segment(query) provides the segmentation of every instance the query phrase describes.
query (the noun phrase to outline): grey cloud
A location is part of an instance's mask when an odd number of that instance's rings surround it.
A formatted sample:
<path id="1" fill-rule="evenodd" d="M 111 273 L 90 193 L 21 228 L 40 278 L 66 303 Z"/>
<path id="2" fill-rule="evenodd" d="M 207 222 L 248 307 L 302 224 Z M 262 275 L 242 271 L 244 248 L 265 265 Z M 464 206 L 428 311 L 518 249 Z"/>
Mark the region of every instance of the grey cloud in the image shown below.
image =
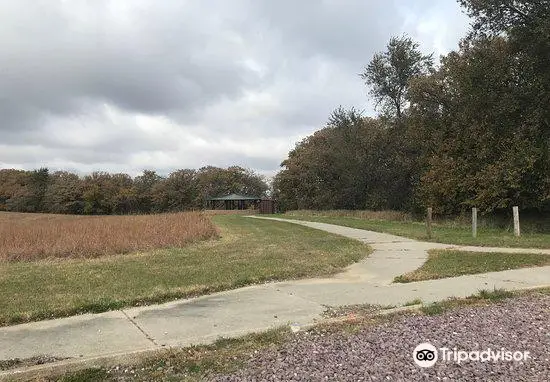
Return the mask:
<path id="1" fill-rule="evenodd" d="M 0 150 L 0 163 L 35 167 L 45 162 L 89 169 L 95 164 L 119 170 L 132 167 L 132 154 L 140 152 L 162 152 L 166 155 L 181 155 L 181 167 L 191 167 L 207 161 L 217 165 L 244 164 L 266 171 L 276 169 L 283 158 L 275 159 L 266 151 L 265 156 L 228 153 L 216 146 L 198 156 L 180 154 L 194 150 L 187 136 L 213 141 L 225 138 L 246 144 L 258 137 L 272 138 L 279 145 L 292 137 L 308 134 L 322 125 L 332 110 L 339 105 L 353 106 L 370 111 L 365 90 L 357 74 L 375 52 L 383 48 L 390 36 L 401 33 L 407 12 L 418 18 L 431 9 L 443 14 L 458 12 L 453 0 L 403 2 L 399 0 L 317 0 L 290 1 L 252 0 L 163 1 L 135 0 L 58 1 L 50 0 L 0 0 L 0 108 L 0 143 L 12 149 Z M 137 115 L 165 118 L 177 125 L 174 129 L 141 130 L 134 120 Z M 451 18 L 457 24 L 449 27 L 445 42 L 463 29 L 457 18 Z M 121 116 L 115 124 L 105 113 L 104 105 L 114 108 Z"/>
<path id="2" fill-rule="evenodd" d="M 82 24 L 77 31 L 70 13 L 63 12 L 62 3 L 50 3 L 49 7 L 32 7 L 31 2 L 27 2 L 28 8 L 4 3 L 2 9 L 0 43 L 11 48 L 0 50 L 0 100 L 4 101 L 0 112 L 8 118 L 0 129 L 18 129 L 29 127 L 27 117 L 34 112 L 63 115 L 72 112 L 79 112 L 83 101 L 93 100 L 111 103 L 124 109 L 143 113 L 164 114 L 174 111 L 182 112 L 199 108 L 220 98 L 236 96 L 245 87 L 255 82 L 255 76 L 238 61 L 238 46 L 232 48 L 231 42 L 223 42 L 223 49 L 209 51 L 212 37 L 205 33 L 196 15 L 188 14 L 183 7 L 177 21 L 174 15 L 155 12 L 148 14 L 144 12 L 133 14 L 135 23 L 128 30 L 102 23 L 101 14 L 96 23 Z M 164 26 L 167 21 L 171 27 Z"/>
<path id="3" fill-rule="evenodd" d="M 301 1 L 285 0 L 275 2 L 267 0 L 254 2 L 258 17 L 265 21 L 271 28 L 282 34 L 285 45 L 292 45 L 300 57 L 308 57 L 312 55 L 320 55 L 356 65 L 358 63 L 366 64 L 373 52 L 383 46 L 389 36 L 396 33 L 400 28 L 402 21 L 399 16 L 395 14 L 394 2 L 383 0 L 361 1 L 350 0 L 334 1 L 319 1 L 311 0 Z"/>

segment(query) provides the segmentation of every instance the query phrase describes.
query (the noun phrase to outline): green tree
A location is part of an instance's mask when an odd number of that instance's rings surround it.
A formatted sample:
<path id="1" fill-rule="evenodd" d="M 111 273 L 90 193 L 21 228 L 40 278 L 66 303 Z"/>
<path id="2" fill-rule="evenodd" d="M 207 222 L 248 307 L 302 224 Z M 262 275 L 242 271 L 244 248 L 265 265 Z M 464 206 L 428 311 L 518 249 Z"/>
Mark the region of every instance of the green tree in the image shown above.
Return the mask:
<path id="1" fill-rule="evenodd" d="M 161 177 L 154 171 L 146 170 L 134 179 L 125 173 L 112 174 L 105 172 L 94 172 L 81 178 L 76 174 L 60 171 L 50 175 L 46 168 L 32 171 L 0 169 L 0 210 L 23 212 L 45 212 L 79 214 L 122 214 L 179 211 L 204 207 L 204 197 L 234 193 L 264 197 L 268 187 L 263 177 L 251 170 L 237 166 L 233 166 L 226 169 L 208 166 L 198 171 L 187 169 L 174 171 L 166 178 Z"/>
<path id="2" fill-rule="evenodd" d="M 30 212 L 43 212 L 43 204 L 44 198 L 49 181 L 49 170 L 46 168 L 41 168 L 37 170 L 33 170 L 29 175 L 28 180 L 28 189 L 31 195 L 27 203 L 28 203 L 26 210 Z"/>
<path id="3" fill-rule="evenodd" d="M 149 170 L 144 170 L 142 175 L 138 176 L 134 179 L 133 186 L 133 192 L 135 196 L 136 200 L 136 209 L 138 212 L 147 214 L 153 212 L 153 190 L 156 185 L 162 181 L 162 177 L 158 175 L 155 171 Z"/>
<path id="4" fill-rule="evenodd" d="M 268 188 L 264 178 L 251 170 L 243 168 L 239 166 L 233 166 L 226 169 L 212 166 L 208 166 L 202 168 L 197 171 L 197 186 L 200 191 L 196 204 L 200 206 L 204 205 L 205 201 L 208 197 L 214 197 L 227 195 L 232 193 L 241 194 L 249 196 L 261 197 L 265 196 Z"/>
<path id="5" fill-rule="evenodd" d="M 137 197 L 134 191 L 132 178 L 128 174 L 119 173 L 111 176 L 110 183 L 112 191 L 109 198 L 109 203 L 111 206 L 112 213 L 117 214 L 128 214 L 136 212 L 137 208 Z"/>
<path id="6" fill-rule="evenodd" d="M 510 45 L 510 54 L 514 55 L 516 66 L 520 72 L 517 74 L 524 79 L 523 96 L 529 101 L 529 110 L 536 110 L 536 113 L 530 113 L 530 119 L 536 118 L 539 125 L 540 135 L 540 140 L 545 141 L 547 146 L 550 139 L 550 88 L 550 71 L 547 66 L 550 61 L 550 0 L 460 0 L 461 4 L 467 9 L 468 13 L 474 20 L 472 32 L 468 38 L 473 39 L 486 36 L 506 37 Z"/>
<path id="7" fill-rule="evenodd" d="M 173 172 L 165 179 L 154 186 L 152 191 L 153 199 L 153 208 L 155 212 L 182 211 L 192 209 L 198 207 L 196 203 L 198 199 L 199 192 L 196 179 L 196 171 L 189 169 L 181 169 Z"/>
<path id="8" fill-rule="evenodd" d="M 432 70 L 433 64 L 433 59 L 432 55 L 424 55 L 420 52 L 418 43 L 406 36 L 400 37 L 392 37 L 387 46 L 387 50 L 376 54 L 360 76 L 370 88 L 370 93 L 376 102 L 376 106 L 382 105 L 382 111 L 388 116 L 396 117 L 400 121 L 408 99 L 407 98 L 409 82 L 412 78 L 426 74 Z"/>
<path id="9" fill-rule="evenodd" d="M 408 179 L 403 166 L 398 166 L 395 153 L 401 148 L 391 139 L 392 135 L 386 121 L 362 117 L 355 109 L 347 110 L 340 108 L 332 113 L 326 127 L 316 132 L 299 143 L 282 164 L 283 168 L 274 178 L 274 194 L 280 200 L 282 209 L 381 209 L 388 208 L 397 209 L 407 206 L 410 193 L 408 186 Z"/>
<path id="10" fill-rule="evenodd" d="M 109 214 L 113 213 L 113 207 L 112 202 L 116 193 L 116 189 L 113 186 L 111 174 L 104 172 L 93 172 L 93 173 L 84 177 L 83 182 L 83 193 L 84 207 L 83 212 L 86 214 Z"/>
<path id="11" fill-rule="evenodd" d="M 486 35 L 497 36 L 504 32 L 517 36 L 519 35 L 526 34 L 538 40 L 539 37 L 546 39 L 550 38 L 550 0 L 459 0 L 459 2 L 467 11 L 470 17 L 474 20 L 472 32 L 474 36 Z M 532 40 L 529 44 L 533 44 Z"/>
<path id="12" fill-rule="evenodd" d="M 550 163 L 548 156 L 548 140 L 541 136 L 540 108 L 531 102 L 532 80 L 530 71 L 523 71 L 521 56 L 506 37 L 481 37 L 463 41 L 460 51 L 451 53 L 442 59 L 442 66 L 436 74 L 414 82 L 411 87 L 412 108 L 410 120 L 418 135 L 428 143 L 423 145 L 424 173 L 416 191 L 424 205 L 430 205 L 438 209 L 439 213 L 452 214 L 473 206 L 489 211 L 507 208 L 513 205 L 519 205 L 523 208 L 543 208 L 548 202 Z"/>

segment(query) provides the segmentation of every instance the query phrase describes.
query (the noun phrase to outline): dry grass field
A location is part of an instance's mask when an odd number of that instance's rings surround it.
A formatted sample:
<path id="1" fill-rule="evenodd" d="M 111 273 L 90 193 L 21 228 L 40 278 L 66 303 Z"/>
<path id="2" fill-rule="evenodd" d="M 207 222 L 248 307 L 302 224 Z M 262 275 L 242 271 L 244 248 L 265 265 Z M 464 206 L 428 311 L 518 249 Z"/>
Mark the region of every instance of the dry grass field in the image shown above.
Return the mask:
<path id="1" fill-rule="evenodd" d="M 90 258 L 136 251 L 182 246 L 196 241 L 215 237 L 218 233 L 210 218 L 198 212 L 187 212 L 168 214 L 129 216 L 84 216 L 41 214 L 31 214 L 0 212 L 0 261 L 31 261 L 49 258 Z"/>

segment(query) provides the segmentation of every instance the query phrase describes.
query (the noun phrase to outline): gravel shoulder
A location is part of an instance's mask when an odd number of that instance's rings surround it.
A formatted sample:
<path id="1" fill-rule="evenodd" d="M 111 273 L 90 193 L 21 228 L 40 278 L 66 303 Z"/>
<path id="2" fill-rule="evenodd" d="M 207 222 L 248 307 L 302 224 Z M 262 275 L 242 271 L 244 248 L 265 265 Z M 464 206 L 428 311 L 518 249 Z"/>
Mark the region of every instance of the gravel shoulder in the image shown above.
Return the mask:
<path id="1" fill-rule="evenodd" d="M 266 351 L 250 359 L 245 368 L 234 374 L 211 376 L 210 381 L 240 381 L 247 380 L 270 381 L 320 381 L 327 380 L 350 381 L 377 381 L 382 380 L 405 381 L 461 380 L 470 381 L 550 381 L 550 295 L 535 295 L 506 300 L 486 306 L 471 306 L 454 309 L 437 316 L 428 316 L 417 314 L 407 314 L 377 325 L 364 325 L 355 331 L 343 330 L 332 332 L 315 331 L 298 333 L 293 339 L 277 350 Z M 431 343 L 437 348 L 445 347 L 468 351 L 488 349 L 518 351 L 529 351 L 530 358 L 524 362 L 509 361 L 489 362 L 466 361 L 460 364 L 440 360 L 432 368 L 421 368 L 413 362 L 412 353 L 416 346 L 426 342 Z"/>
<path id="2" fill-rule="evenodd" d="M 343 318 L 337 323 L 323 324 L 295 333 L 278 331 L 212 348 L 182 349 L 167 356 L 134 366 L 121 365 L 107 369 L 82 371 L 79 376 L 93 380 L 128 381 L 166 380 L 203 381 L 417 381 L 550 381 L 550 290 L 545 290 L 524 292 L 511 298 L 505 298 L 498 294 L 470 299 L 447 302 L 444 313 L 431 316 L 418 311 L 413 311 L 385 316 L 372 316 L 372 307 L 334 311 L 331 316 Z M 416 346 L 427 341 L 436 347 L 470 351 L 482 351 L 486 349 L 529 352 L 529 359 L 520 362 L 512 361 L 483 362 L 469 361 L 458 363 L 439 359 L 432 368 L 420 368 L 413 360 L 413 352 Z"/>

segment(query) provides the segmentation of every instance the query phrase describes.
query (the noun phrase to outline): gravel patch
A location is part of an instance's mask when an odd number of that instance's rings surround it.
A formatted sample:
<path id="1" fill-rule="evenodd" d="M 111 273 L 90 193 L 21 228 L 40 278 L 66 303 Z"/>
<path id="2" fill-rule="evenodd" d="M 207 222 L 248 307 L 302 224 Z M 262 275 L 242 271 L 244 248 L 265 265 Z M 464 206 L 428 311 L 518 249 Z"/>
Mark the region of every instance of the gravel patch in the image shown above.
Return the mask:
<path id="1" fill-rule="evenodd" d="M 210 377 L 212 381 L 419 381 L 550 381 L 550 296 L 535 295 L 507 300 L 487 306 L 474 306 L 457 308 L 438 316 L 406 315 L 376 326 L 366 326 L 353 333 L 341 331 L 327 333 L 317 332 L 298 332 L 292 340 L 276 351 L 264 351 L 253 356 L 242 371 L 229 375 L 217 375 Z M 412 353 L 416 346 L 427 341 L 439 349 L 443 347 L 468 351 L 492 349 L 496 351 L 503 349 L 511 351 L 528 351 L 531 358 L 524 361 L 508 361 L 486 362 L 466 361 L 459 364 L 439 359 L 433 367 L 421 368 L 414 363 Z"/>

